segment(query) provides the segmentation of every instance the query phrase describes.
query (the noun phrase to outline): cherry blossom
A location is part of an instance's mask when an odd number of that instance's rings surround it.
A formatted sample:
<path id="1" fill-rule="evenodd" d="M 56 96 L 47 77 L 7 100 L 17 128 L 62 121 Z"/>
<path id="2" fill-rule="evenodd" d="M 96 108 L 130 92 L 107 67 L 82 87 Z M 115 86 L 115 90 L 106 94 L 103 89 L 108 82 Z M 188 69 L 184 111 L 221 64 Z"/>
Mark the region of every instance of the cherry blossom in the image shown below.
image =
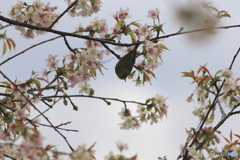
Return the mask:
<path id="1" fill-rule="evenodd" d="M 72 83 L 70 85 L 71 89 L 72 88 L 77 84 L 80 82 L 79 76 L 77 74 L 79 73 L 75 72 L 74 74 L 71 74 L 68 80 L 68 82 Z"/>
<path id="2" fill-rule="evenodd" d="M 152 18 L 154 20 L 158 18 L 159 18 L 160 11 L 157 9 L 155 10 L 149 10 L 148 13 L 147 17 Z"/>
<path id="3" fill-rule="evenodd" d="M 196 148 L 191 147 L 187 147 L 188 151 L 189 151 L 189 155 L 190 155 L 196 160 L 201 160 L 202 155 L 200 153 L 196 153 L 198 152 L 194 149 Z"/>
<path id="4" fill-rule="evenodd" d="M 116 142 L 117 147 L 120 151 L 121 152 L 124 150 L 128 150 L 128 144 L 121 142 L 123 141 L 120 141 Z"/>
<path id="5" fill-rule="evenodd" d="M 81 82 L 79 85 L 80 90 L 79 91 L 80 94 L 84 93 L 88 95 L 90 94 L 90 88 L 91 90 L 90 85 L 90 84 L 85 83 L 87 82 Z"/>
<path id="6" fill-rule="evenodd" d="M 54 55 L 53 57 L 50 53 L 48 56 L 48 59 L 45 59 L 46 62 L 48 62 L 46 66 L 50 68 L 48 69 L 51 69 L 57 67 L 58 65 L 59 60 L 55 58 L 59 55 Z"/>
<path id="7" fill-rule="evenodd" d="M 122 6 L 119 11 L 118 11 L 114 14 L 113 15 L 114 18 L 118 21 L 122 20 L 122 21 L 126 19 L 127 18 L 131 18 L 132 17 L 129 13 L 128 14 L 129 10 L 128 6 L 126 10 L 122 9 Z"/>

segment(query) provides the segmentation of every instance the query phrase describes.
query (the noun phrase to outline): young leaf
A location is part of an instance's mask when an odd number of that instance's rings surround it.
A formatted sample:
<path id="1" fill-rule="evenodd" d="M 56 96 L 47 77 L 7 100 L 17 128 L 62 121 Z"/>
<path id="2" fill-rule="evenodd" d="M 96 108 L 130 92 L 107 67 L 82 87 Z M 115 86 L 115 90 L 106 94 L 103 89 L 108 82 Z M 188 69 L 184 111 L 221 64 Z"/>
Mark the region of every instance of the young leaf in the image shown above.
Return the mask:
<path id="1" fill-rule="evenodd" d="M 6 39 L 9 41 L 10 41 L 14 49 L 16 48 L 16 44 L 13 39 L 9 38 Z"/>
<path id="2" fill-rule="evenodd" d="M 33 82 L 35 83 L 40 96 L 42 96 L 42 93 L 41 84 L 38 80 L 34 79 Z"/>
<path id="3" fill-rule="evenodd" d="M 7 45 L 5 41 L 3 43 L 3 49 L 2 56 L 5 55 L 5 54 L 7 50 Z"/>
<path id="4" fill-rule="evenodd" d="M 11 43 L 8 38 L 6 39 L 7 45 L 10 51 L 12 48 L 12 47 Z"/>

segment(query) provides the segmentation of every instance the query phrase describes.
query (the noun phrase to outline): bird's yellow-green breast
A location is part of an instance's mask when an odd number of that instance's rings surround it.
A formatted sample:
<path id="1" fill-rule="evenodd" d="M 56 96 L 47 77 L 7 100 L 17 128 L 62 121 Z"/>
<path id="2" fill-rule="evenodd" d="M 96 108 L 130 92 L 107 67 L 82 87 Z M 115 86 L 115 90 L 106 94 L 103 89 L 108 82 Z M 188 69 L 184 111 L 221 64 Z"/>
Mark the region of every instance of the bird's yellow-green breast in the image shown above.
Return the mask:
<path id="1" fill-rule="evenodd" d="M 115 71 L 117 75 L 120 78 L 118 79 L 122 79 L 126 80 L 127 76 L 130 74 L 135 63 L 136 53 L 137 47 L 140 45 L 136 45 L 134 49 L 121 58 L 118 62 L 115 67 Z"/>

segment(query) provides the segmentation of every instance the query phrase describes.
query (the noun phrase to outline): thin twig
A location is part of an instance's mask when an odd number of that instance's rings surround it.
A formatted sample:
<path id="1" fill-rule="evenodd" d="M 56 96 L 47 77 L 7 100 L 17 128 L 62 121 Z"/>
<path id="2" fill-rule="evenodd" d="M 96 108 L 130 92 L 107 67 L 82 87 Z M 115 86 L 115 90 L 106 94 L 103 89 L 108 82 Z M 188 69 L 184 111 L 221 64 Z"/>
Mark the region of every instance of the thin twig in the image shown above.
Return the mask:
<path id="1" fill-rule="evenodd" d="M 119 59 L 120 59 L 120 56 L 117 54 L 112 50 L 104 43 L 101 42 L 102 45 L 114 55 Z"/>
<path id="2" fill-rule="evenodd" d="M 69 50 L 73 52 L 75 55 L 76 53 L 76 51 L 70 47 L 70 46 L 65 36 L 64 37 L 63 35 L 64 41 Z"/>
<path id="3" fill-rule="evenodd" d="M 33 45 L 26 49 L 22 51 L 17 54 L 16 54 L 13 56 L 8 58 L 4 61 L 1 63 L 0 62 L 0 66 L 12 59 L 18 56 L 31 49 L 45 43 L 56 39 L 61 37 L 62 36 L 58 36 L 53 38 L 52 38 L 41 42 Z"/>
<path id="4" fill-rule="evenodd" d="M 76 0 L 70 5 L 69 6 L 66 10 L 64 10 L 62 14 L 60 14 L 48 28 L 50 29 L 55 25 L 53 24 L 57 23 L 60 18 L 67 12 L 68 12 L 68 10 L 72 8 L 78 1 L 79 0 Z"/>
<path id="5" fill-rule="evenodd" d="M 6 154 L 3 154 L 4 156 L 13 160 L 18 160 Z"/>
<path id="6" fill-rule="evenodd" d="M 197 140 L 197 138 L 205 123 L 212 109 L 214 108 L 220 93 L 225 82 L 225 80 L 224 80 L 221 85 L 215 96 L 213 101 L 209 109 L 201 123 L 200 127 L 199 128 L 196 133 L 194 138 L 189 146 L 190 148 Z M 240 46 L 238 50 L 236 53 L 233 58 L 231 63 L 229 67 L 229 70 L 231 70 L 236 58 L 240 51 Z M 184 157 L 183 155 L 183 159 L 189 160 L 187 159 L 189 159 L 188 152 L 190 151 L 186 150 Z M 228 116 L 226 116 L 226 117 L 222 119 L 219 123 L 219 128 L 221 125 L 224 121 L 225 121 Z M 204 143 L 206 142 L 205 140 Z M 202 143 L 201 145 L 203 145 Z"/>
<path id="7" fill-rule="evenodd" d="M 222 118 L 223 118 L 227 115 L 226 114 L 224 110 L 220 101 L 219 100 L 218 98 L 217 101 L 221 114 L 222 114 Z"/>
<path id="8" fill-rule="evenodd" d="M 18 91 L 26 100 L 41 116 L 43 116 L 52 127 L 56 132 L 60 134 L 60 136 L 62 136 L 65 141 L 68 145 L 71 150 L 74 151 L 74 150 L 70 144 L 67 139 L 58 129 L 54 128 L 54 126 L 50 120 L 32 103 L 24 94 L 15 84 L 16 83 L 14 83 L 1 71 L 0 70 L 0 74 L 2 74 L 2 76 L 8 80 Z"/>
<path id="9" fill-rule="evenodd" d="M 10 24 L 7 24 L 9 25 L 2 26 L 1 25 L 0 30 L 10 26 Z"/>
<path id="10" fill-rule="evenodd" d="M 82 97 L 89 98 L 100 99 L 106 102 L 107 104 L 107 100 L 116 101 L 124 103 L 133 103 L 141 105 L 148 105 L 147 103 L 143 103 L 134 101 L 123 100 L 115 98 L 108 98 L 95 96 L 81 95 L 57 95 L 53 96 L 43 96 L 42 99 L 54 98 L 59 97 L 63 98 L 74 97 Z"/>
<path id="11" fill-rule="evenodd" d="M 79 132 L 78 130 L 68 129 L 58 127 L 61 125 L 57 126 L 54 127 L 54 128 L 66 131 Z M 52 128 L 53 127 L 45 124 L 40 123 L 36 123 L 43 126 Z M 60 124 L 63 125 L 65 124 Z"/>

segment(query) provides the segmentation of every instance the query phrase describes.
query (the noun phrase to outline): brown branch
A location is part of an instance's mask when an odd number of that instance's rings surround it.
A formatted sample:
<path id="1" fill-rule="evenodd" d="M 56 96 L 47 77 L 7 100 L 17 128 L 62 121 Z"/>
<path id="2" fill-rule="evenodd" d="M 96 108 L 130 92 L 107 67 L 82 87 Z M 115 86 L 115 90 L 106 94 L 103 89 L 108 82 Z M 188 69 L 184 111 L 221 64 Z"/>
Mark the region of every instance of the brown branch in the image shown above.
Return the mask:
<path id="1" fill-rule="evenodd" d="M 14 25 L 25 27 L 42 31 L 50 32 L 56 34 L 63 36 L 68 36 L 72 37 L 85 39 L 87 40 L 91 40 L 108 44 L 110 44 L 118 46 L 125 46 L 127 47 L 135 45 L 142 43 L 143 42 L 127 43 L 116 43 L 110 40 L 98 38 L 94 38 L 89 36 L 76 34 L 72 33 L 66 32 L 61 31 L 47 28 L 43 27 L 36 26 L 14 20 L 12 20 L 3 16 L 0 15 L 0 20 L 1 20 L 7 23 Z M 171 34 L 170 34 L 163 36 L 153 38 L 151 41 L 158 40 L 156 39 L 168 38 L 174 36 L 191 33 L 204 31 L 210 29 L 208 28 L 202 28 L 204 29 L 200 29 L 183 32 L 178 32 Z M 230 26 L 215 27 L 211 29 L 224 29 L 240 27 L 240 25 L 232 25 Z"/>
<path id="2" fill-rule="evenodd" d="M 31 106 L 42 116 L 43 116 L 52 127 L 56 132 L 60 134 L 60 136 L 62 136 L 65 141 L 68 145 L 71 150 L 74 151 L 72 147 L 66 138 L 58 129 L 54 128 L 54 126 L 50 120 L 32 103 L 24 94 L 15 84 L 16 83 L 14 83 L 1 71 L 0 70 L 0 74 L 6 79 L 15 87 L 16 87 L 16 88 Z"/>
<path id="3" fill-rule="evenodd" d="M 76 132 L 80 132 L 77 130 L 70 129 L 60 128 L 60 126 L 65 125 L 67 125 L 65 123 L 63 124 L 61 124 L 57 126 L 55 126 L 53 127 L 61 130 L 62 130 Z M 37 123 L 38 124 L 43 126 L 52 128 L 52 126 L 46 125 L 47 124 Z"/>
<path id="4" fill-rule="evenodd" d="M 119 59 L 120 59 L 120 56 L 117 54 L 112 50 L 104 43 L 101 42 L 102 45 L 114 55 Z"/>
<path id="5" fill-rule="evenodd" d="M 11 94 L 4 93 L 0 93 L 0 96 L 11 97 Z"/>
<path id="6" fill-rule="evenodd" d="M 3 154 L 4 156 L 13 160 L 18 160 L 6 154 Z"/>
<path id="7" fill-rule="evenodd" d="M 54 21 L 48 28 L 50 29 L 55 25 L 53 24 L 57 23 L 60 18 L 67 12 L 68 12 L 68 10 L 72 8 L 78 1 L 79 0 L 75 0 L 66 10 L 64 10 L 62 14 L 57 17 Z"/>
<path id="8" fill-rule="evenodd" d="M 76 54 L 76 51 L 75 50 L 71 48 L 65 36 L 63 36 L 64 40 L 65 43 L 69 50 L 75 54 Z"/>
<path id="9" fill-rule="evenodd" d="M 53 38 L 52 38 L 41 42 L 33 45 L 26 49 L 13 56 L 8 58 L 4 61 L 1 63 L 0 62 L 0 66 L 12 59 L 18 56 L 31 49 L 35 47 L 45 43 L 56 39 L 61 37 L 62 36 L 58 36 Z"/>
<path id="10" fill-rule="evenodd" d="M 212 129 L 214 134 L 215 130 L 216 132 L 218 128 L 220 128 L 221 125 L 231 116 L 235 115 L 236 114 L 240 114 L 240 111 L 237 111 L 233 112 L 234 108 L 236 108 L 235 106 L 226 116 L 222 118 L 220 122 Z M 196 148 L 196 150 L 200 149 L 207 141 L 205 140 L 199 144 Z M 236 105 L 239 106 L 239 105 L 240 104 Z"/>
<path id="11" fill-rule="evenodd" d="M 147 103 L 143 103 L 134 101 L 123 100 L 115 98 L 107 98 L 95 96 L 81 95 L 56 95 L 54 96 L 43 96 L 42 99 L 54 98 L 59 97 L 63 98 L 76 97 L 82 97 L 91 98 L 100 99 L 107 103 L 109 106 L 109 102 L 106 100 L 116 101 L 124 103 L 133 103 L 141 105 L 148 105 Z"/>
<path id="12" fill-rule="evenodd" d="M 129 44 L 115 43 L 111 41 L 100 39 L 102 38 L 95 38 L 84 35 L 81 35 L 73 33 L 65 32 L 53 29 L 46 28 L 44 27 L 36 26 L 22 22 L 16 21 L 17 20 L 12 20 L 3 16 L 0 15 L 0 20 L 1 20 L 7 23 L 14 25 L 25 27 L 37 30 L 49 32 L 63 36 L 68 36 L 77 38 L 81 38 L 83 39 L 96 41 L 101 42 L 112 44 L 114 45 L 129 46 L 133 45 L 134 44 Z"/>
<path id="13" fill-rule="evenodd" d="M 0 30 L 10 26 L 10 24 L 7 24 L 9 25 L 2 26 L 1 25 Z"/>
<path id="14" fill-rule="evenodd" d="M 11 57 L 10 57 L 1 63 L 0 62 L 0 66 L 12 59 L 20 55 L 33 48 L 45 43 L 56 39 L 61 37 L 63 36 L 59 36 L 52 38 L 41 42 L 33 45 L 26 49 L 15 55 Z M 73 32 L 73 33 L 77 33 L 80 31 L 75 31 L 77 32 Z"/>
<path id="15" fill-rule="evenodd" d="M 197 32 L 201 32 L 210 29 L 208 28 L 202 28 L 204 29 L 199 29 L 188 31 L 182 32 L 178 32 L 162 36 L 158 37 L 156 37 L 150 40 L 152 41 L 164 38 L 168 38 L 174 36 L 185 34 L 193 33 Z M 211 29 L 226 29 L 240 27 L 240 25 L 232 25 L 230 26 L 215 27 Z"/>
<path id="16" fill-rule="evenodd" d="M 43 88 L 40 89 L 44 90 L 50 86 L 52 85 L 50 84 L 52 84 L 58 79 L 60 75 L 57 74 L 51 82 Z"/>
<path id="17" fill-rule="evenodd" d="M 225 80 L 224 80 L 221 85 L 215 96 L 213 101 L 208 111 L 202 121 L 200 126 L 197 131 L 193 140 L 189 146 L 189 147 L 193 146 L 193 145 L 197 140 L 198 134 L 199 136 L 201 129 L 202 131 L 203 126 L 205 123 L 211 111 L 215 106 L 217 102 L 220 92 L 221 91 L 223 86 L 225 82 Z M 240 47 L 234 56 L 231 63 L 229 67 L 229 70 L 231 70 L 236 58 L 240 51 Z M 191 157 L 188 156 L 188 150 L 186 150 L 185 155 L 183 157 L 184 160 L 186 159 L 187 160 Z M 227 116 L 220 121 L 221 122 L 223 123 L 226 119 L 226 117 L 229 117 Z M 221 123 L 219 123 L 219 125 L 216 129 L 221 126 Z M 213 134 L 215 131 L 214 129 L 214 131 Z"/>

